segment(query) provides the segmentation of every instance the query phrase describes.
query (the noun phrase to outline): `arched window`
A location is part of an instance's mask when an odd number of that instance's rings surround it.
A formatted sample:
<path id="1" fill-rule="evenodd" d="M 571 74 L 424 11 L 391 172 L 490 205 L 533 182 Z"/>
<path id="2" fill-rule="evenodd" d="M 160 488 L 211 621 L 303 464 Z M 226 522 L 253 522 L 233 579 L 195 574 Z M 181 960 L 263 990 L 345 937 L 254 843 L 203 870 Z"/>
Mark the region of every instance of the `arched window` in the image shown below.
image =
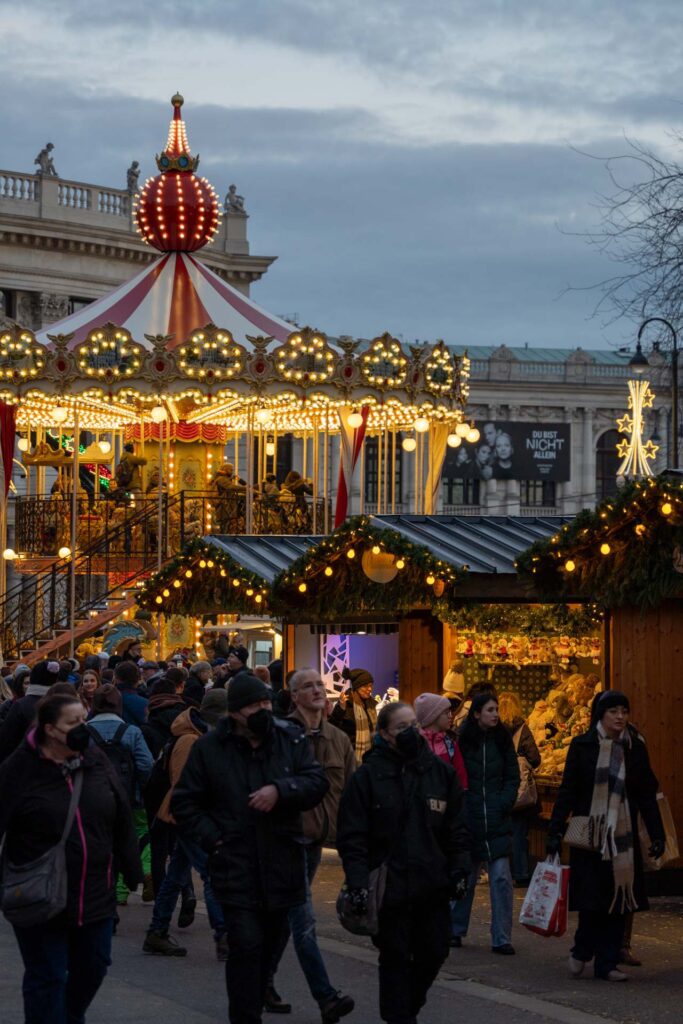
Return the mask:
<path id="1" fill-rule="evenodd" d="M 615 429 L 611 429 L 602 434 L 597 440 L 596 451 L 596 497 L 598 501 L 615 494 L 617 490 L 617 470 L 621 460 L 617 454 L 616 445 L 624 437 Z"/>

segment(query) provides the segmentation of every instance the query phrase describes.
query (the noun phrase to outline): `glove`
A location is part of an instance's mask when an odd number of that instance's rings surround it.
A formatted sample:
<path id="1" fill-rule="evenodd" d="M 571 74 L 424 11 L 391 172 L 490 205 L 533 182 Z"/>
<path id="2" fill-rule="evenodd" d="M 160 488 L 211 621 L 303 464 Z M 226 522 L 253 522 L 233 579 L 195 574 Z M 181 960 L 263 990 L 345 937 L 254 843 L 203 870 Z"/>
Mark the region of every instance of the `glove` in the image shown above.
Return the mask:
<path id="1" fill-rule="evenodd" d="M 348 900 L 354 912 L 360 916 L 366 913 L 368 908 L 368 890 L 365 888 L 352 888 L 348 890 Z"/>
<path id="2" fill-rule="evenodd" d="M 650 857 L 655 860 L 661 858 L 665 850 L 665 841 L 661 840 L 654 840 L 651 845 L 648 851 Z"/>
<path id="3" fill-rule="evenodd" d="M 560 835 L 548 835 L 546 839 L 546 852 L 547 856 L 553 857 L 561 854 L 562 838 Z"/>
<path id="4" fill-rule="evenodd" d="M 464 899 L 467 893 L 468 883 L 468 873 L 462 870 L 456 870 L 451 873 L 449 883 L 449 894 L 452 900 L 457 901 Z"/>

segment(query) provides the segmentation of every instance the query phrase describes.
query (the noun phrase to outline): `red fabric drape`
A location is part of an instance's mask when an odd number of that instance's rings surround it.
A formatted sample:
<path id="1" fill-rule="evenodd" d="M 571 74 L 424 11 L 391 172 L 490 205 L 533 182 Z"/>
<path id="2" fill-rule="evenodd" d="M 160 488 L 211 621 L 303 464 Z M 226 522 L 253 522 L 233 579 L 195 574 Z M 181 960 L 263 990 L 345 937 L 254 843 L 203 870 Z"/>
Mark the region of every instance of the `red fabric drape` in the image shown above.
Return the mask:
<path id="1" fill-rule="evenodd" d="M 341 439 L 341 453 L 334 525 L 335 529 L 341 525 L 347 517 L 353 478 L 356 464 L 361 451 L 365 435 L 369 410 L 369 406 L 363 406 L 361 410 L 362 422 L 361 426 L 357 428 L 350 427 L 348 423 L 349 409 L 340 410 L 339 416 Z"/>
<path id="2" fill-rule="evenodd" d="M 12 462 L 14 454 L 16 431 L 16 420 L 17 406 L 0 402 L 0 472 L 2 476 L 0 483 L 0 494 L 3 505 L 6 501 L 12 474 Z"/>

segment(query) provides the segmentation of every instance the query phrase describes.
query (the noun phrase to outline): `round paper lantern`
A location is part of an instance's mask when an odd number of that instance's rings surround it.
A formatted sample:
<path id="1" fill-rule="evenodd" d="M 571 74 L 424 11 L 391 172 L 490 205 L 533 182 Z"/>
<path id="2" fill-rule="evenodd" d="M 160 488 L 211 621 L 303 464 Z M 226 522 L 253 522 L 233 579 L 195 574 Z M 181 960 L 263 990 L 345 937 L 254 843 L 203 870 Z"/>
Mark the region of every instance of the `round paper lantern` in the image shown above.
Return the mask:
<path id="1" fill-rule="evenodd" d="M 385 584 L 391 582 L 396 576 L 398 572 L 395 562 L 394 556 L 386 552 L 382 552 L 376 554 L 368 548 L 363 554 L 361 562 L 364 574 L 371 580 L 381 584 Z"/>

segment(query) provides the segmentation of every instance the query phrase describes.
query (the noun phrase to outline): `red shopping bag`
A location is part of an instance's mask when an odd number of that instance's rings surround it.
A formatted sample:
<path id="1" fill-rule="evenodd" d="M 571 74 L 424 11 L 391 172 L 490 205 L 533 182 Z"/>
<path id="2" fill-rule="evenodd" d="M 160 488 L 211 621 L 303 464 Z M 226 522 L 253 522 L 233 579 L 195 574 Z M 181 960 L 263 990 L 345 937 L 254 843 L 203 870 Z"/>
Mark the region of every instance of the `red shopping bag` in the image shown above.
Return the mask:
<path id="1" fill-rule="evenodd" d="M 519 922 L 530 930 L 545 937 L 560 936 L 565 933 L 567 925 L 567 898 L 569 878 L 569 868 L 562 866 L 557 856 L 538 863 L 522 905 Z"/>

